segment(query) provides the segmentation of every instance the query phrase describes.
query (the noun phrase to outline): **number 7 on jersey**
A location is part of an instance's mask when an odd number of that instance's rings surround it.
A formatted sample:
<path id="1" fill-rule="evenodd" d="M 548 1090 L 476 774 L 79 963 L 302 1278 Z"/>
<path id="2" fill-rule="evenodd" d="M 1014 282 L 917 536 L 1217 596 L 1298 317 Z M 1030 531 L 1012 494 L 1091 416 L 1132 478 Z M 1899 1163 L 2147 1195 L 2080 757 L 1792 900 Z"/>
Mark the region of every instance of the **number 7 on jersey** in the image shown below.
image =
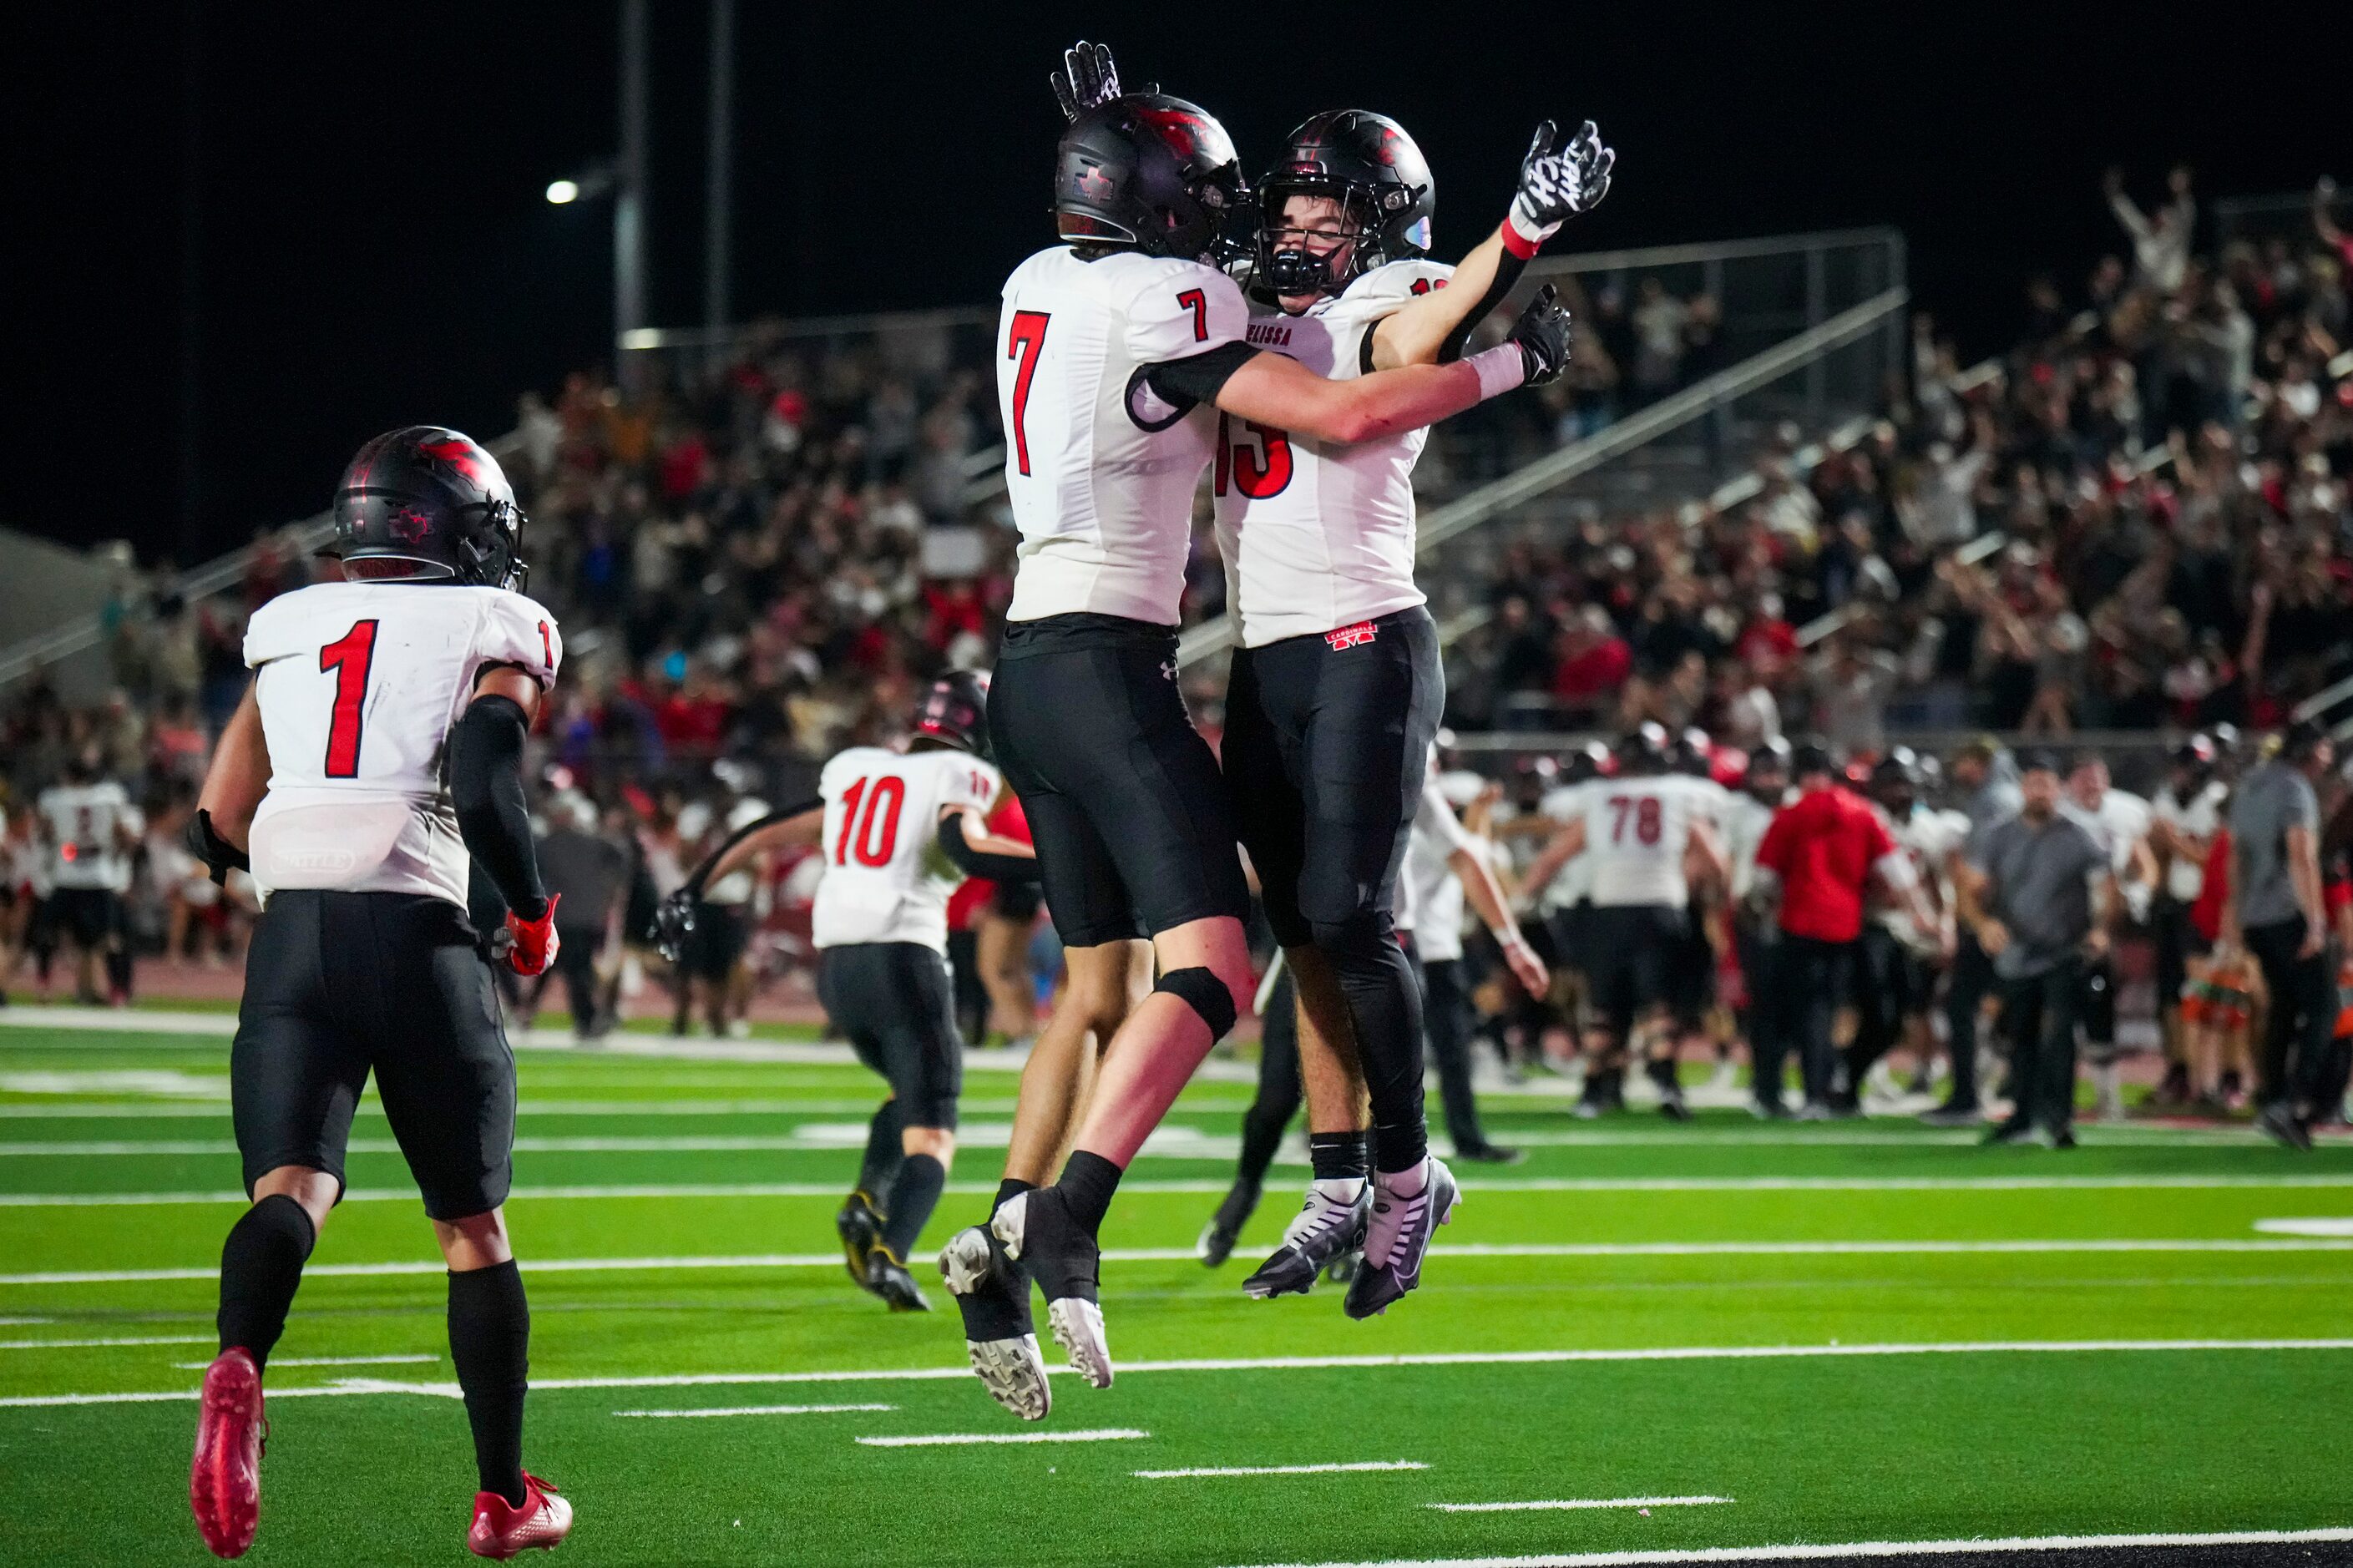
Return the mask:
<path id="1" fill-rule="evenodd" d="M 1017 310 L 1011 317 L 1007 358 L 1018 360 L 1012 396 L 1012 434 L 1018 474 L 1028 477 L 1031 471 L 1026 436 L 1026 415 L 1032 382 L 1050 319 L 1048 311 Z"/>

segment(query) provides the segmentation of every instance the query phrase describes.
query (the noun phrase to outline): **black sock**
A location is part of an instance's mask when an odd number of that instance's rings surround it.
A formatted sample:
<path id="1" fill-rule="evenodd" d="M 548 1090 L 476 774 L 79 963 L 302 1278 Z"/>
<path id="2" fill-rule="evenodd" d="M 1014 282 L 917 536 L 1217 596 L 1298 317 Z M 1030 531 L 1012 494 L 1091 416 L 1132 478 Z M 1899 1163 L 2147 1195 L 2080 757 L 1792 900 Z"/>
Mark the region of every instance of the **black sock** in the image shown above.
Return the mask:
<path id="1" fill-rule="evenodd" d="M 1001 1179 L 999 1187 L 991 1205 L 990 1215 L 1012 1198 L 1019 1194 L 1035 1189 L 1036 1184 L 1008 1176 Z"/>
<path id="2" fill-rule="evenodd" d="M 1083 1150 L 1072 1152 L 1056 1185 L 1064 1194 L 1071 1212 L 1091 1236 L 1097 1234 L 1123 1173 L 1120 1168 L 1103 1157 Z"/>
<path id="3" fill-rule="evenodd" d="M 895 1099 L 884 1101 L 872 1115 L 857 1188 L 878 1204 L 895 1179 L 902 1155 L 903 1120 Z"/>
<path id="4" fill-rule="evenodd" d="M 946 1182 L 946 1172 L 941 1162 L 932 1155 L 918 1153 L 905 1156 L 890 1188 L 885 1204 L 886 1219 L 882 1239 L 894 1258 L 903 1264 L 938 1202 Z"/>
<path id="5" fill-rule="evenodd" d="M 1389 1125 L 1377 1124 L 1371 1135 L 1376 1163 L 1381 1173 L 1393 1174 L 1414 1169 L 1428 1154 L 1428 1131 L 1426 1121 L 1416 1120 L 1409 1122 Z"/>
<path id="6" fill-rule="evenodd" d="M 521 1507 L 526 1496 L 522 1469 L 522 1429 L 527 1381 L 530 1316 L 523 1285 L 514 1259 L 491 1268 L 448 1274 L 448 1331 L 456 1373 L 461 1388 L 475 1444 L 480 1490 L 500 1494 L 512 1506 Z"/>
<path id="7" fill-rule="evenodd" d="M 1308 1142 L 1314 1180 L 1367 1179 L 1370 1170 L 1370 1134 L 1361 1131 L 1311 1133 Z"/>
<path id="8" fill-rule="evenodd" d="M 283 1331 L 288 1310 L 299 1286 L 301 1270 L 316 1242 L 316 1229 L 308 1213 L 290 1196 L 275 1193 L 258 1200 L 234 1225 L 223 1247 L 217 1324 L 220 1350 L 243 1347 L 263 1366 Z"/>
<path id="9" fill-rule="evenodd" d="M 120 952 L 110 952 L 105 958 L 105 969 L 111 994 L 127 997 L 131 994 L 133 974 L 133 957 L 127 949 Z"/>

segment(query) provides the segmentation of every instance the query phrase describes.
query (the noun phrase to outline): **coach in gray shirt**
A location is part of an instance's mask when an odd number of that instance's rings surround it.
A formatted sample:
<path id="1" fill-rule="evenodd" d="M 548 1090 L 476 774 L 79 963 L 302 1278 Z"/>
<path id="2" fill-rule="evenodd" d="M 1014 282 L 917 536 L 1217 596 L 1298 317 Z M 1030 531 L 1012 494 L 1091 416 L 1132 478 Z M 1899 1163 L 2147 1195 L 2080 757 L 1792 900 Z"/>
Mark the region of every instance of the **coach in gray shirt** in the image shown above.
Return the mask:
<path id="1" fill-rule="evenodd" d="M 2013 1043 L 2017 1097 L 2010 1118 L 1989 1135 L 1988 1142 L 2011 1142 L 2036 1136 L 2055 1147 L 2071 1147 L 2075 1061 L 2075 1033 L 2083 994 L 2084 965 L 2089 952 L 2105 950 L 2115 890 L 2108 855 L 2081 824 L 2060 812 L 2061 783 L 2055 758 L 2031 752 L 2021 760 L 2021 812 L 1973 836 L 1966 851 L 1972 876 L 1962 879 L 1961 915 L 1991 963 L 2002 997 L 2004 1025 Z"/>
<path id="2" fill-rule="evenodd" d="M 2315 786 L 2334 761 L 2331 741 L 2316 721 L 2294 724 L 2282 737 L 2278 754 L 2243 778 L 2231 805 L 2232 883 L 2223 910 L 2221 941 L 2228 946 L 2242 946 L 2257 960 L 2271 1002 L 2261 1064 L 2259 1129 L 2288 1146 L 2309 1150 L 2310 1104 L 2325 1072 L 2337 1009 L 2336 989 L 2327 953 L 2327 931 L 2317 853 L 2319 806 Z"/>

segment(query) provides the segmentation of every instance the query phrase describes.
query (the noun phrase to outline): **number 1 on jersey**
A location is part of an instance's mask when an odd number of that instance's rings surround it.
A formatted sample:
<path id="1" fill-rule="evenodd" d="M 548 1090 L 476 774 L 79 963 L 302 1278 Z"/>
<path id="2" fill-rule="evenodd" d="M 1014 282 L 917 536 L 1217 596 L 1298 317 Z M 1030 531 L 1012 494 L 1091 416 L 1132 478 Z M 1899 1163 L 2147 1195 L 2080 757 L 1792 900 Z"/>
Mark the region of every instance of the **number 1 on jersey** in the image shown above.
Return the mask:
<path id="1" fill-rule="evenodd" d="M 348 779 L 357 775 L 364 705 L 378 622 L 373 618 L 357 621 L 343 637 L 321 648 L 318 664 L 322 674 L 332 671 L 337 677 L 324 766 L 325 777 Z"/>
<path id="2" fill-rule="evenodd" d="M 1012 316 L 1007 357 L 1018 360 L 1012 396 L 1012 433 L 1018 473 L 1026 477 L 1031 473 L 1026 437 L 1026 413 L 1033 378 L 1050 318 L 1048 311 L 1018 310 Z"/>

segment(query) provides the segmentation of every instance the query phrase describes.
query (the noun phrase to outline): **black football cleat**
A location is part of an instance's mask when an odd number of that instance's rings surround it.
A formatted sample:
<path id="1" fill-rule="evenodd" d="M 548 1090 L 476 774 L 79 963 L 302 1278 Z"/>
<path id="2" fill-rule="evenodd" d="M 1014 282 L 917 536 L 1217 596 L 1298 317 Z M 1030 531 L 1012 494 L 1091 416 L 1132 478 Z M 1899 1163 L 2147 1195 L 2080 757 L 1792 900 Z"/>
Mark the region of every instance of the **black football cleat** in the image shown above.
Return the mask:
<path id="1" fill-rule="evenodd" d="M 1008 1199 L 992 1216 L 989 1228 L 1011 1259 L 1020 1263 L 1046 1295 L 1050 1332 L 1074 1368 L 1096 1389 L 1108 1388 L 1114 1380 L 1099 1300 L 1100 1246 L 1071 1214 L 1065 1195 L 1054 1186 L 1034 1188 Z"/>
<path id="2" fill-rule="evenodd" d="M 1457 1160 L 1469 1163 L 1502 1165 L 1514 1165 L 1524 1162 L 1526 1153 L 1520 1149 L 1487 1142 L 1456 1148 L 1455 1154 Z"/>
<path id="3" fill-rule="evenodd" d="M 2263 1107 L 2253 1123 L 2258 1131 L 2284 1147 L 2302 1152 L 2310 1152 L 2314 1146 L 2307 1126 L 2296 1114 L 2294 1106 L 2284 1103 L 2274 1103 Z"/>
<path id="4" fill-rule="evenodd" d="M 1349 1288 L 1343 1306 L 1348 1316 L 1358 1321 L 1381 1313 L 1418 1286 L 1422 1263 L 1437 1226 L 1450 1223 L 1461 1194 L 1452 1175 L 1443 1163 L 1431 1156 L 1424 1158 L 1425 1180 L 1419 1193 L 1400 1195 L 1378 1175 L 1375 1176 L 1373 1210 L 1365 1238 L 1363 1263 Z"/>
<path id="5" fill-rule="evenodd" d="M 844 1250 L 846 1265 L 851 1279 L 863 1289 L 871 1289 L 869 1267 L 870 1255 L 881 1244 L 884 1218 L 866 1192 L 853 1190 L 836 1216 L 837 1232 Z"/>
<path id="6" fill-rule="evenodd" d="M 1301 1211 L 1288 1226 L 1282 1245 L 1242 1283 L 1246 1295 L 1260 1300 L 1310 1291 L 1318 1277 L 1341 1257 L 1362 1249 L 1373 1204 L 1370 1183 L 1360 1180 L 1312 1182 Z"/>
<path id="7" fill-rule="evenodd" d="M 1198 1237 L 1197 1253 L 1205 1267 L 1219 1268 L 1229 1258 L 1240 1232 L 1256 1208 L 1261 1192 L 1257 1183 L 1237 1181 Z"/>
<path id="8" fill-rule="evenodd" d="M 1980 1141 L 1982 1146 L 2001 1146 L 2021 1144 L 2031 1141 L 2034 1137 L 2035 1129 L 2032 1123 L 2025 1120 L 2014 1118 L 1994 1126 L 1986 1132 Z"/>
<path id="9" fill-rule="evenodd" d="M 869 1253 L 865 1287 L 887 1304 L 893 1312 L 931 1310 L 931 1303 L 904 1264 L 892 1254 L 887 1245 L 879 1244 Z"/>
<path id="10" fill-rule="evenodd" d="M 947 1288 L 957 1303 L 963 1321 L 971 1366 L 990 1394 L 1001 1405 L 1023 1420 L 1042 1420 L 1051 1409 L 1051 1394 L 1029 1308 L 1028 1278 L 987 1226 L 975 1226 L 955 1233 L 944 1248 L 938 1261 Z"/>

